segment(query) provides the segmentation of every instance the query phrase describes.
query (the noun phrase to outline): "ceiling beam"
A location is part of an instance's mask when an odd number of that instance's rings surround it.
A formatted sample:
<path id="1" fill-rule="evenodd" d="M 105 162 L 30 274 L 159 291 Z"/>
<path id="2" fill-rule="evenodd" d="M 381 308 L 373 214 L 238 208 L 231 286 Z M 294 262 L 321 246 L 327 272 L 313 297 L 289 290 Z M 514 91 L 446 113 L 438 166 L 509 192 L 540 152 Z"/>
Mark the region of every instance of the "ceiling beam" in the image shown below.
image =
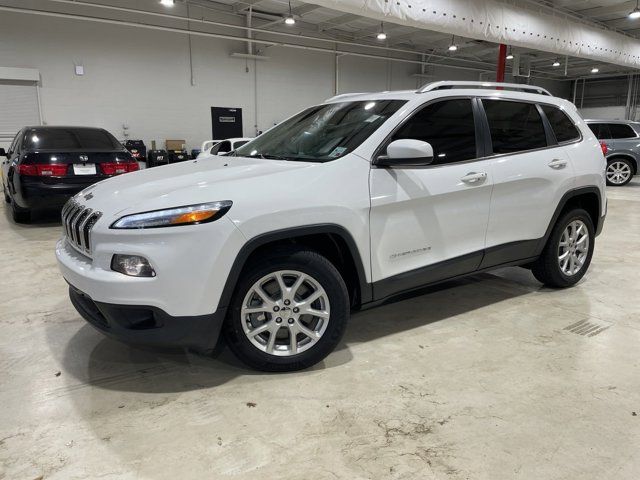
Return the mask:
<path id="1" fill-rule="evenodd" d="M 636 1 L 626 1 L 620 3 L 581 9 L 580 7 L 571 9 L 583 15 L 594 18 L 594 17 L 605 16 L 611 15 L 619 13 L 629 13 L 636 5 Z"/>
<path id="2" fill-rule="evenodd" d="M 303 5 L 296 7 L 292 9 L 292 13 L 296 16 L 302 16 L 320 8 L 320 6 L 312 4 L 303 4 Z"/>
<path id="3" fill-rule="evenodd" d="M 318 24 L 318 30 L 320 31 L 332 29 L 337 27 L 351 22 L 361 18 L 361 15 L 351 14 L 345 14 L 338 17 L 329 20 L 329 21 Z"/>

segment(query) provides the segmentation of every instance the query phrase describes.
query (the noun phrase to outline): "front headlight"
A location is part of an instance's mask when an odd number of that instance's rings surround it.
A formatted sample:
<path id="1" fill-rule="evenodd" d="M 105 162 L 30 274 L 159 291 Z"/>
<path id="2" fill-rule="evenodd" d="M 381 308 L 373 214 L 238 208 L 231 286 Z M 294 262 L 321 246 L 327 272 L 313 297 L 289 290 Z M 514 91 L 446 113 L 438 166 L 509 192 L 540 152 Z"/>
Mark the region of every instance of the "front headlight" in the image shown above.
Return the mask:
<path id="1" fill-rule="evenodd" d="M 134 229 L 155 228 L 206 223 L 214 221 L 221 217 L 229 210 L 232 205 L 232 201 L 219 201 L 215 202 L 192 205 L 139 213 L 125 216 L 113 223 L 110 228 L 115 229 Z"/>

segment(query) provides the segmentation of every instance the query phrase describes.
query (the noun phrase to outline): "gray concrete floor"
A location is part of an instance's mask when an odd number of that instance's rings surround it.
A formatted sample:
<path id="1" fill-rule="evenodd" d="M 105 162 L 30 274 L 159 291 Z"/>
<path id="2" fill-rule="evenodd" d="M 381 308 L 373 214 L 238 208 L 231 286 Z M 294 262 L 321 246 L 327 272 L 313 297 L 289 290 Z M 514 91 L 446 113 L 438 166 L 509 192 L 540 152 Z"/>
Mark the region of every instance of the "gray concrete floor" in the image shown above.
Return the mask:
<path id="1" fill-rule="evenodd" d="M 68 301 L 66 287 L 56 267 L 52 248 L 61 231 L 55 216 L 41 218 L 32 226 L 16 226 L 0 211 L 0 286 L 0 479 L 172 479 L 176 478 L 347 479 L 640 479 L 640 177 L 632 185 L 609 190 L 609 214 L 587 277 L 574 289 L 559 291 L 543 289 L 527 270 L 512 268 L 459 280 L 420 296 L 354 315 L 342 345 L 322 364 L 306 372 L 272 375 L 248 371 L 225 350 L 214 360 L 180 352 L 137 349 L 107 339 L 85 324 Z M 584 336 L 566 329 L 581 320 L 608 328 L 593 336 Z"/>

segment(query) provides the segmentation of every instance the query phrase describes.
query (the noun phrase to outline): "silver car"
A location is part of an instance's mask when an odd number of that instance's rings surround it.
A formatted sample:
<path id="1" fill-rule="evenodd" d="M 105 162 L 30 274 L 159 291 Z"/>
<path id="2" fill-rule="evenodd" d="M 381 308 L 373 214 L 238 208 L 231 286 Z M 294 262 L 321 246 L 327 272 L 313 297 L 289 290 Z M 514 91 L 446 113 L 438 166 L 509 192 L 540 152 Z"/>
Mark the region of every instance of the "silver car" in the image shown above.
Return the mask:
<path id="1" fill-rule="evenodd" d="M 606 158 L 607 162 L 606 178 L 608 186 L 623 186 L 630 182 L 633 176 L 637 174 L 640 157 L 640 122 L 621 120 L 598 120 L 590 119 L 585 121 L 598 139 L 606 144 L 607 148 Z"/>

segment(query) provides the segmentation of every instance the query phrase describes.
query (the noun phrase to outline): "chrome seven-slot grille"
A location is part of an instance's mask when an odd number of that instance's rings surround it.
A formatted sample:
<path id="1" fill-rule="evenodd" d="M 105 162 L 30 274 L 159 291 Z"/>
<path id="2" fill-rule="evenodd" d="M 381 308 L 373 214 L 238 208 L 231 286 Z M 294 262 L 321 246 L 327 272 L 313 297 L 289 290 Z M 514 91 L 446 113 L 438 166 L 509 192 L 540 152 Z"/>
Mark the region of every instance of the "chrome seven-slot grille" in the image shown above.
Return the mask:
<path id="1" fill-rule="evenodd" d="M 68 241 L 77 249 L 87 254 L 91 254 L 91 231 L 97 220 L 101 217 L 102 213 L 83 206 L 71 199 L 65 205 L 62 210 L 62 225 Z"/>

